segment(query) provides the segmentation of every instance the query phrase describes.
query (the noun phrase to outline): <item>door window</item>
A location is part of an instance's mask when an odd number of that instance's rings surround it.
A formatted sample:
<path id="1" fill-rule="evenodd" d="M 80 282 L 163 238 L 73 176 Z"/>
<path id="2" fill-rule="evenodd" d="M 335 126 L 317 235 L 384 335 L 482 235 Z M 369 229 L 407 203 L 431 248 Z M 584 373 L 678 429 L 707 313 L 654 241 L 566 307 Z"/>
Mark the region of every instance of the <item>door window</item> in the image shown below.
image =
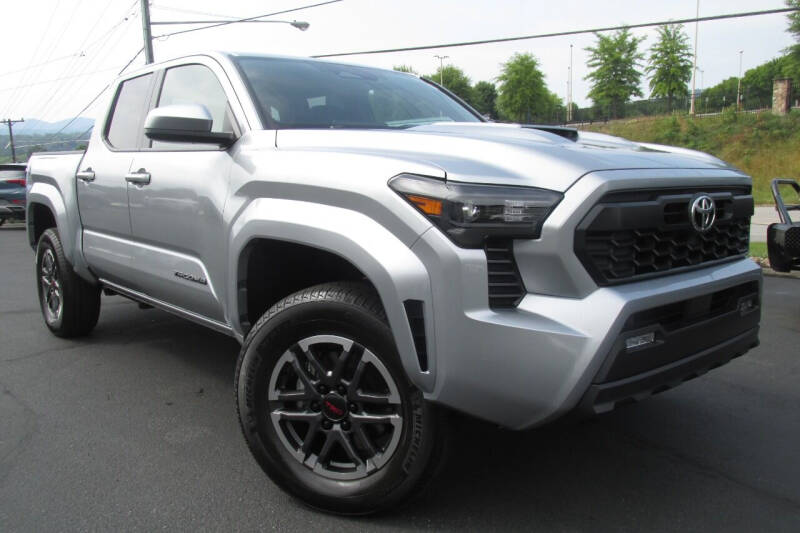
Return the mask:
<path id="1" fill-rule="evenodd" d="M 212 131 L 234 133 L 235 129 L 233 117 L 224 91 L 215 74 L 206 66 L 195 64 L 171 68 L 166 71 L 162 88 L 157 107 L 179 104 L 199 104 L 204 106 L 209 112 L 213 118 Z M 189 143 L 180 143 L 153 141 L 151 147 L 163 149 L 174 147 L 185 146 Z M 198 145 L 200 149 L 214 147 Z"/>
<path id="2" fill-rule="evenodd" d="M 151 73 L 122 82 L 120 86 L 106 133 L 106 139 L 113 148 L 120 150 L 136 150 L 138 146 L 138 140 L 143 128 L 144 117 L 150 97 L 150 86 L 153 74 Z"/>

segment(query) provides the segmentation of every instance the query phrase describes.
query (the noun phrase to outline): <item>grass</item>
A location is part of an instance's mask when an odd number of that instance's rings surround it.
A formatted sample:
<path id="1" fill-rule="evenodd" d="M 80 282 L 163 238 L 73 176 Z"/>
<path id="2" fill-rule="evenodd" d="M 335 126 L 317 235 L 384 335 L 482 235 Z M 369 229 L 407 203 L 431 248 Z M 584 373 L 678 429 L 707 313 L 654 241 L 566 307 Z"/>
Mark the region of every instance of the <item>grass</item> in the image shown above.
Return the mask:
<path id="1" fill-rule="evenodd" d="M 750 242 L 749 256 L 754 257 L 763 258 L 767 258 L 768 255 L 767 250 L 767 244 L 764 242 Z"/>
<path id="2" fill-rule="evenodd" d="M 729 109 L 718 116 L 694 118 L 684 115 L 641 118 L 588 126 L 589 130 L 619 136 L 636 141 L 679 146 L 710 153 L 726 161 L 753 177 L 753 197 L 757 204 L 773 204 L 773 199 L 769 187 L 770 181 L 776 177 L 800 179 L 800 113 L 794 112 L 786 116 L 776 116 L 770 113 L 752 114 L 738 114 Z"/>

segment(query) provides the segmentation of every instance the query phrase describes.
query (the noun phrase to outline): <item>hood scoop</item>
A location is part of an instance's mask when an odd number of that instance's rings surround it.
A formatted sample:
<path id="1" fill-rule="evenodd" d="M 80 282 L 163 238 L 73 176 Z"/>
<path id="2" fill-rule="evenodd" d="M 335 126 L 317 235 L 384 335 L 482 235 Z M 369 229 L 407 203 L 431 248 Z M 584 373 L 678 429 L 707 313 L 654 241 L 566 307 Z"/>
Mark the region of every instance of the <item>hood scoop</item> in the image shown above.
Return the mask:
<path id="1" fill-rule="evenodd" d="M 554 134 L 569 140 L 573 142 L 577 142 L 579 137 L 578 130 L 573 128 L 564 127 L 560 126 L 546 125 L 525 124 L 520 127 L 527 129 L 534 129 Z"/>

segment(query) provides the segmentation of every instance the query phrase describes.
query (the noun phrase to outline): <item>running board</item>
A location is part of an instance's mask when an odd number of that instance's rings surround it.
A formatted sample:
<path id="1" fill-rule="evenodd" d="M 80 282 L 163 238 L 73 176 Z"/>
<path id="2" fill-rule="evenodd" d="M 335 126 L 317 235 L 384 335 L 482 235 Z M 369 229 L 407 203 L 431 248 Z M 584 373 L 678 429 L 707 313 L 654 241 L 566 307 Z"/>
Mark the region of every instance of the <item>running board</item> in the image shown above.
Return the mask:
<path id="1" fill-rule="evenodd" d="M 183 318 L 215 330 L 233 337 L 239 339 L 231 327 L 223 323 L 159 300 L 142 293 L 124 287 L 100 277 L 99 281 L 107 288 L 123 296 L 142 304 L 157 308 Z"/>

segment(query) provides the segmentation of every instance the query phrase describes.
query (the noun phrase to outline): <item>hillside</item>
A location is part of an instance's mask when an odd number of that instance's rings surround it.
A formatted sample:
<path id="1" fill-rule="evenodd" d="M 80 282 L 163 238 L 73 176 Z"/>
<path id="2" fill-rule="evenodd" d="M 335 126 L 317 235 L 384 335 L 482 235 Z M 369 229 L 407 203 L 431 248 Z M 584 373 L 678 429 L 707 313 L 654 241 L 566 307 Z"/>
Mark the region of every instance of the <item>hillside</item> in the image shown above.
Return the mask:
<path id="1" fill-rule="evenodd" d="M 770 179 L 777 177 L 800 178 L 800 113 L 796 112 L 784 117 L 775 116 L 770 113 L 752 114 L 745 113 L 737 114 L 731 110 L 715 116 L 692 118 L 685 115 L 640 118 L 592 125 L 584 129 L 615 135 L 636 141 L 680 146 L 710 153 L 734 165 L 753 177 L 755 202 L 762 204 L 772 204 L 773 200 L 769 188 Z"/>

